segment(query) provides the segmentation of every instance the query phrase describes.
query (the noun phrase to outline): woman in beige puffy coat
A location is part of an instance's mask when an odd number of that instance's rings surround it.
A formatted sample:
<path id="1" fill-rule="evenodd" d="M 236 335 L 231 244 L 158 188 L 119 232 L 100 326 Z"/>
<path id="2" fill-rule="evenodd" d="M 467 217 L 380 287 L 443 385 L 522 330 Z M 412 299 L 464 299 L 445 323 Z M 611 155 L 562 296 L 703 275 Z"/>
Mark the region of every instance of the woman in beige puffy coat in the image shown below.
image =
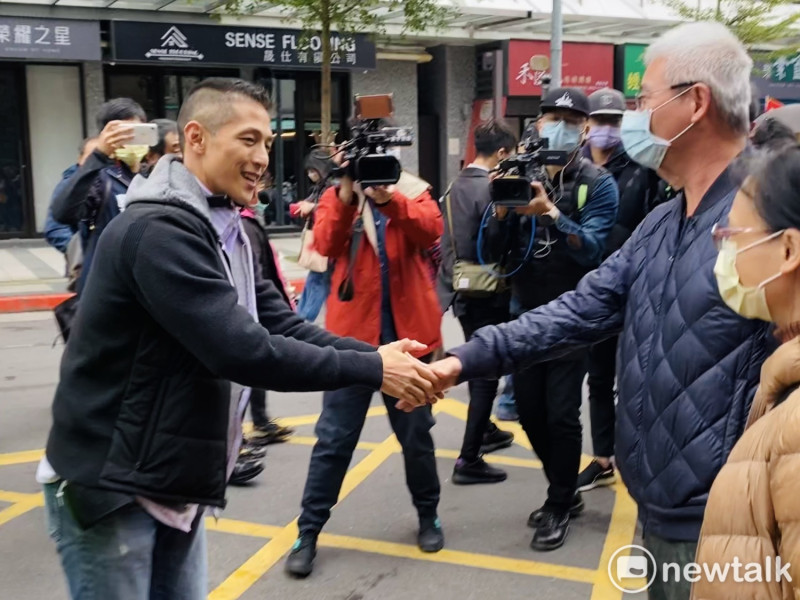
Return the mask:
<path id="1" fill-rule="evenodd" d="M 743 316 L 775 322 L 777 338 L 784 343 L 763 365 L 761 379 L 745 433 L 737 443 L 711 489 L 695 561 L 704 569 L 692 592 L 692 600 L 779 600 L 800 599 L 800 388 L 800 277 L 800 148 L 793 146 L 761 159 L 737 195 L 726 223 L 720 223 L 712 232 L 721 252 L 715 270 L 721 296 L 730 307 Z M 716 567 L 716 576 L 707 576 Z M 727 567 L 727 577 L 720 580 Z"/>

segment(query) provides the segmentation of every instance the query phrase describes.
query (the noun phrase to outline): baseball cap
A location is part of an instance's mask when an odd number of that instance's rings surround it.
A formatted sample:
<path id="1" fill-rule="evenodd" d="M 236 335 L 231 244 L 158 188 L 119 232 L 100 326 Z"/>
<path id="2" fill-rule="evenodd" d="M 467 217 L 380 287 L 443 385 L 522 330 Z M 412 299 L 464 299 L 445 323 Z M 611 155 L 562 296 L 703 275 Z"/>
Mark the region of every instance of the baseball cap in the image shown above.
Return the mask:
<path id="1" fill-rule="evenodd" d="M 620 91 L 609 88 L 603 88 L 592 93 L 588 99 L 590 111 L 590 115 L 622 115 L 626 109 L 626 105 L 624 97 Z"/>
<path id="2" fill-rule="evenodd" d="M 550 112 L 557 109 L 567 109 L 589 116 L 589 100 L 583 91 L 577 88 L 569 87 L 560 87 L 549 91 L 543 98 L 540 106 L 542 113 Z"/>

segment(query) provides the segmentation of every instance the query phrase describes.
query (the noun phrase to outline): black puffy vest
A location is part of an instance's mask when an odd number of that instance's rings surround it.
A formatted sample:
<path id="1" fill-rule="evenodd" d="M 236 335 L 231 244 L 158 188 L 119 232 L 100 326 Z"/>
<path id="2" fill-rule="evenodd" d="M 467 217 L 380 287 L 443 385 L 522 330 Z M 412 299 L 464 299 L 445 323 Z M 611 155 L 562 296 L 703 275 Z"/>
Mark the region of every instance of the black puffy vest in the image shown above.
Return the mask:
<path id="1" fill-rule="evenodd" d="M 547 217 L 537 219 L 536 235 L 533 250 L 522 268 L 512 279 L 512 295 L 527 310 L 543 305 L 558 297 L 563 293 L 574 289 L 581 278 L 598 265 L 587 267 L 577 262 L 571 254 L 565 234 L 558 230 Z M 555 190 L 551 194 L 551 198 L 564 216 L 580 224 L 582 206 L 591 201 L 597 182 L 606 171 L 581 157 L 580 162 L 555 176 Z M 532 220 L 522 216 L 516 224 L 514 252 L 511 268 L 515 268 L 525 255 L 529 244 Z"/>

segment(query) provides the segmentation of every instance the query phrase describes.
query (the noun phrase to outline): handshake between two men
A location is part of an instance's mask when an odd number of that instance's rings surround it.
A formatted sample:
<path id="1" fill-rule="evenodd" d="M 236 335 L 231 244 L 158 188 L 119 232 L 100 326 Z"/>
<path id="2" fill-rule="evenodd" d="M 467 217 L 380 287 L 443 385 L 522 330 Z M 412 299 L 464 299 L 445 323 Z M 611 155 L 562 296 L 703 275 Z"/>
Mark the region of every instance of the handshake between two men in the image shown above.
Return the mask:
<path id="1" fill-rule="evenodd" d="M 395 407 L 405 412 L 410 412 L 418 407 L 434 403 L 443 396 L 444 392 L 456 384 L 462 368 L 461 362 L 455 357 L 449 357 L 431 364 L 427 364 L 414 357 L 424 354 L 428 349 L 424 344 L 413 340 L 404 339 L 380 347 L 378 351 L 383 361 L 383 384 L 380 391 L 399 400 Z"/>

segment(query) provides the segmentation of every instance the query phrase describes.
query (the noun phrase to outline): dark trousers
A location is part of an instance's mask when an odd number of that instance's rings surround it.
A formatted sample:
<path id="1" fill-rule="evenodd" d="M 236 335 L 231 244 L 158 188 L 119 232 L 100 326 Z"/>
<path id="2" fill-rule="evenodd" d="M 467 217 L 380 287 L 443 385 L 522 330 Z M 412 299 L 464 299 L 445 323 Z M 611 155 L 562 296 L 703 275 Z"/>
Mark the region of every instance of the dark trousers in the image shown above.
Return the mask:
<path id="1" fill-rule="evenodd" d="M 544 472 L 549 482 L 548 495 L 545 506 L 559 512 L 568 510 L 575 494 L 582 445 L 580 415 L 583 379 L 586 373 L 586 351 L 580 351 L 561 359 L 535 365 L 530 368 L 514 373 L 513 381 L 520 422 L 535 452 L 543 464 Z"/>
<path id="2" fill-rule="evenodd" d="M 615 398 L 616 356 L 618 337 L 616 336 L 592 346 L 589 352 L 588 381 L 591 430 L 594 454 L 598 457 L 607 458 L 614 457 L 615 414 Z"/>
<path id="3" fill-rule="evenodd" d="M 498 379 L 478 379 L 469 381 L 468 386 L 470 397 L 466 427 L 461 450 L 460 457 L 469 462 L 476 460 L 479 456 L 484 434 L 489 424 L 493 405 L 499 383 Z M 477 330 L 485 326 L 501 324 L 509 320 L 508 311 L 497 307 L 497 303 L 493 299 L 490 303 L 477 301 L 465 303 L 463 313 L 458 317 L 467 342 Z"/>
<path id="4" fill-rule="evenodd" d="M 323 394 L 323 410 L 316 425 L 315 432 L 318 439 L 313 449 L 302 502 L 302 511 L 298 523 L 300 535 L 319 533 L 330 516 L 330 510 L 337 502 L 341 487 L 363 427 L 374 390 L 363 387 L 351 387 Z M 397 399 L 384 395 L 384 400 L 392 428 L 403 450 L 407 485 L 420 519 L 436 517 L 440 493 L 440 487 L 436 465 L 434 443 L 429 430 L 435 423 L 430 406 L 416 409 L 408 414 L 394 408 Z"/>
<path id="5" fill-rule="evenodd" d="M 251 392 L 249 403 L 254 427 L 259 428 L 263 428 L 267 426 L 269 422 L 266 405 L 266 398 L 267 394 L 265 390 L 253 388 Z"/>
<path id="6" fill-rule="evenodd" d="M 645 532 L 643 540 L 644 547 L 652 554 L 656 564 L 656 576 L 648 590 L 648 599 L 653 600 L 689 600 L 691 593 L 691 582 L 680 576 L 676 582 L 674 576 L 674 568 L 670 574 L 670 580 L 665 582 L 663 576 L 664 565 L 674 563 L 678 565 L 681 573 L 686 565 L 694 561 L 697 548 L 697 542 L 675 541 L 669 541 Z M 648 560 L 648 577 L 652 576 L 652 566 Z"/>

